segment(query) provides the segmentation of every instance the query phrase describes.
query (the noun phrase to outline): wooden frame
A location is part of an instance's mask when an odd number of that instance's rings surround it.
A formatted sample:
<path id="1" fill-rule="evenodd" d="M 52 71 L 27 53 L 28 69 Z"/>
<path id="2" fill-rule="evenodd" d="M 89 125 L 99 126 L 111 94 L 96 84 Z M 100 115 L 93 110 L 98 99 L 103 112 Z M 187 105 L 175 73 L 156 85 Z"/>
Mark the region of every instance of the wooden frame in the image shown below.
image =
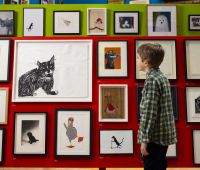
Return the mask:
<path id="1" fill-rule="evenodd" d="M 1 103 L 0 112 L 0 124 L 7 124 L 8 122 L 8 102 L 9 96 L 8 98 L 9 89 L 7 88 L 0 88 L 0 99 Z"/>
<path id="2" fill-rule="evenodd" d="M 200 15 L 188 15 L 188 30 L 191 31 L 200 31 Z"/>

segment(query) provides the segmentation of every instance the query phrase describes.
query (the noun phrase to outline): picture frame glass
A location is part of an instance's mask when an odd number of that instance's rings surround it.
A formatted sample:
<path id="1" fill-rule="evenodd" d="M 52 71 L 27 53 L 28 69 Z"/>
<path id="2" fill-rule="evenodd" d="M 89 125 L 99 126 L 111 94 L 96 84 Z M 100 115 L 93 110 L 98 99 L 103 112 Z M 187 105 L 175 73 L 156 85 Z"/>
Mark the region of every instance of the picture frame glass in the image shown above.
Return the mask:
<path id="1" fill-rule="evenodd" d="M 200 130 L 196 129 L 194 129 L 193 132 L 193 157 L 194 155 L 193 160 L 194 164 L 198 164 L 199 166 L 200 162 L 200 155 L 198 151 L 200 150 L 199 139 L 200 141 Z"/>
<path id="2" fill-rule="evenodd" d="M 9 89 L 7 88 L 0 88 L 0 99 L 1 103 L 0 112 L 0 124 L 7 124 L 8 116 L 8 93 Z"/>
<path id="3" fill-rule="evenodd" d="M 7 10 L 4 10 L 0 11 L 0 36 L 14 36 L 14 11 L 9 10 L 5 11 Z"/>

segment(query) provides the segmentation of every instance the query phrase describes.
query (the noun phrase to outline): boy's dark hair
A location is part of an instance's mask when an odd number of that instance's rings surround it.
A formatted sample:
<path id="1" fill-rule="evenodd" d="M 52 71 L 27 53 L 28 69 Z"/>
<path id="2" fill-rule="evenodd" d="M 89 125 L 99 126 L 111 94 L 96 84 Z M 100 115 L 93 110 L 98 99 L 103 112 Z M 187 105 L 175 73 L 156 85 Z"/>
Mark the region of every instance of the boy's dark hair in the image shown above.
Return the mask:
<path id="1" fill-rule="evenodd" d="M 160 44 L 156 43 L 146 43 L 141 45 L 140 45 L 138 49 L 137 48 L 137 53 L 138 53 L 142 60 L 142 61 L 147 60 L 148 63 L 151 68 L 158 68 L 162 62 L 164 58 L 164 54 L 165 54 L 164 50 Z"/>

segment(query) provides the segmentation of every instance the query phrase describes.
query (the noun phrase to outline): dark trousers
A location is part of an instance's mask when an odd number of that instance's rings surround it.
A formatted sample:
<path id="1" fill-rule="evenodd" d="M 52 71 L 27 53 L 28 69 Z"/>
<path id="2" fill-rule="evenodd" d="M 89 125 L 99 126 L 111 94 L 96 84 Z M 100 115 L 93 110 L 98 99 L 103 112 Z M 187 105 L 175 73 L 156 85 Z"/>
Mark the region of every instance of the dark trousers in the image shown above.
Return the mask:
<path id="1" fill-rule="evenodd" d="M 153 143 L 148 143 L 147 146 L 147 150 L 149 154 L 148 156 L 143 157 L 144 163 L 144 170 L 166 170 L 167 166 L 166 154 L 167 152 L 168 146 L 164 146 Z"/>

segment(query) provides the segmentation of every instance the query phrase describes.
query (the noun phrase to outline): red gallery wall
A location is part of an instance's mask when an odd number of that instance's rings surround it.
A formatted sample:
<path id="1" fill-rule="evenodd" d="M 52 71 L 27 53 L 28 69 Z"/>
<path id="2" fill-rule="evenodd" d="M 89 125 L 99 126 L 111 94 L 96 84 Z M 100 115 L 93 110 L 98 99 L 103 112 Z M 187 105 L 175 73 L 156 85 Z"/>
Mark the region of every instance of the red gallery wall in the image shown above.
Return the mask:
<path id="1" fill-rule="evenodd" d="M 192 129 L 195 128 L 200 129 L 200 124 L 187 124 L 186 115 L 185 86 L 195 85 L 200 86 L 200 81 L 186 81 L 185 76 L 184 45 L 184 39 L 200 39 L 200 37 L 185 37 L 181 36 L 171 37 L 140 37 L 142 36 L 134 37 L 127 36 L 115 37 L 92 36 L 90 37 L 75 37 L 49 38 L 36 38 L 39 39 L 92 39 L 93 41 L 93 82 L 93 87 L 92 91 L 93 101 L 90 103 L 53 103 L 55 102 L 47 103 L 14 103 L 11 101 L 12 93 L 13 71 L 14 49 L 14 41 L 17 39 L 32 39 L 30 38 L 10 38 L 11 40 L 10 73 L 10 79 L 9 83 L 1 83 L 0 87 L 9 87 L 9 100 L 8 121 L 8 125 L 1 125 L 0 127 L 6 129 L 5 144 L 4 163 L 0 165 L 2 167 L 142 167 L 142 162 L 140 158 L 140 148 L 137 142 L 137 132 L 138 126 L 137 113 L 136 89 L 137 85 L 142 85 L 144 81 L 135 81 L 135 70 L 134 66 L 135 62 L 134 49 L 134 39 L 175 39 L 177 44 L 177 79 L 170 82 L 178 87 L 178 109 L 179 119 L 176 123 L 178 136 L 177 153 L 177 158 L 171 158 L 168 162 L 170 167 L 194 167 L 193 160 L 192 137 Z M 55 108 L 92 108 L 92 129 L 91 133 L 92 135 L 92 158 L 66 158 L 58 159 L 54 158 L 54 141 L 55 135 L 54 131 L 55 125 Z M 47 112 L 47 154 L 43 156 L 35 156 L 31 155 L 25 156 L 19 156 L 13 155 L 14 121 L 14 112 Z M 97 40 L 128 40 L 128 78 L 97 78 Z M 98 121 L 98 84 L 128 84 L 128 122 L 124 123 L 103 123 Z M 99 130 L 109 130 L 112 129 L 132 129 L 134 132 L 134 155 L 100 155 L 99 150 Z"/>

